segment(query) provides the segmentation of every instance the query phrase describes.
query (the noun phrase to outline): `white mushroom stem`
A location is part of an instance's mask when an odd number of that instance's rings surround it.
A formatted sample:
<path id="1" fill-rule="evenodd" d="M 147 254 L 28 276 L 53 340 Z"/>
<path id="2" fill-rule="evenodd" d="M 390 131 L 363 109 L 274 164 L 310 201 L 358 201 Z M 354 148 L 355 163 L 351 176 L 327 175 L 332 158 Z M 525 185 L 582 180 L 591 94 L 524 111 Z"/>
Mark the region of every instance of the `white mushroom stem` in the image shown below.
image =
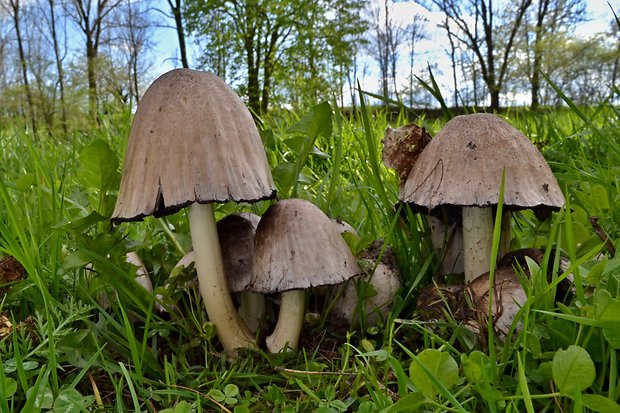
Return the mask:
<path id="1" fill-rule="evenodd" d="M 305 306 L 305 290 L 292 290 L 281 293 L 281 304 L 279 312 L 277 324 L 272 334 L 266 338 L 266 343 L 268 350 L 272 353 L 277 353 L 287 349 L 296 350 L 304 320 Z"/>
<path id="2" fill-rule="evenodd" d="M 250 291 L 241 291 L 238 296 L 240 305 L 239 306 L 238 311 L 241 318 L 245 323 L 249 329 L 251 333 L 256 333 L 260 325 L 260 321 L 264 318 L 265 312 L 265 299 L 263 294 Z"/>
<path id="3" fill-rule="evenodd" d="M 153 293 L 153 287 L 152 282 L 142 260 L 136 252 L 131 251 L 126 254 L 126 261 L 131 264 L 137 266 L 136 274 L 137 276 L 135 280 L 150 293 Z M 162 313 L 166 311 L 164 307 L 161 304 L 162 298 L 159 294 L 155 297 L 156 299 L 155 304 L 155 308 L 158 312 Z"/>
<path id="4" fill-rule="evenodd" d="M 463 230 L 464 270 L 466 283 L 468 283 L 480 275 L 489 271 L 490 267 L 490 259 L 492 247 L 493 232 L 494 224 L 492 208 L 468 207 L 463 207 L 462 212 Z"/>
<path id="5" fill-rule="evenodd" d="M 232 301 L 225 276 L 213 210 L 211 204 L 202 204 L 194 203 L 189 206 L 188 213 L 192 242 L 195 255 L 195 265 L 199 282 L 199 289 L 210 321 L 216 326 L 218 336 L 226 352 L 230 355 L 234 355 L 237 348 L 255 348 L 256 346 L 248 329 L 239 316 Z"/>

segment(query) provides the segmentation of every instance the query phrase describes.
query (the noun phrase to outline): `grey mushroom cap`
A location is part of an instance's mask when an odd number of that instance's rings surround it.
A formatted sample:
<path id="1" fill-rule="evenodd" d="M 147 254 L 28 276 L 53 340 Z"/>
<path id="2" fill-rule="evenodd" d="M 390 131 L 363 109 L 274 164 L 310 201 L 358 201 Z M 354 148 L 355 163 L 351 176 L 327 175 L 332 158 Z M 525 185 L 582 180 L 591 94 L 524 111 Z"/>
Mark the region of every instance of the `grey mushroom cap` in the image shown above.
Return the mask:
<path id="1" fill-rule="evenodd" d="M 262 217 L 255 234 L 255 244 L 254 269 L 253 278 L 249 288 L 255 292 L 274 293 L 340 283 L 362 272 L 339 230 L 327 216 L 317 207 L 308 201 L 297 199 L 287 199 L 272 205 Z"/>
<path id="2" fill-rule="evenodd" d="M 142 98 L 133 121 L 123 167 L 123 173 L 116 207 L 111 218 L 113 222 L 139 220 L 149 215 L 161 216 L 173 213 L 195 202 L 202 203 L 235 201 L 250 202 L 275 197 L 275 189 L 264 149 L 257 129 L 250 113 L 241 100 L 219 77 L 210 73 L 186 69 L 176 69 L 162 75 L 152 83 Z"/>
<path id="3" fill-rule="evenodd" d="M 251 281 L 253 269 L 254 241 L 254 237 L 256 229 L 260 220 L 260 216 L 250 213 L 239 213 L 226 216 L 217 223 L 217 227 L 224 268 L 227 277 L 228 285 L 230 292 L 235 293 L 247 290 L 248 285 Z"/>
<path id="4" fill-rule="evenodd" d="M 454 117 L 442 128 L 424 149 L 413 166 L 405 183 L 400 192 L 400 201 L 409 203 L 416 212 L 437 213 L 439 206 L 463 206 L 486 207 L 496 205 L 498 201 L 502 170 L 505 169 L 504 206 L 511 209 L 558 210 L 566 203 L 563 194 L 550 168 L 536 146 L 521 132 L 497 116 L 490 114 L 473 114 Z"/>

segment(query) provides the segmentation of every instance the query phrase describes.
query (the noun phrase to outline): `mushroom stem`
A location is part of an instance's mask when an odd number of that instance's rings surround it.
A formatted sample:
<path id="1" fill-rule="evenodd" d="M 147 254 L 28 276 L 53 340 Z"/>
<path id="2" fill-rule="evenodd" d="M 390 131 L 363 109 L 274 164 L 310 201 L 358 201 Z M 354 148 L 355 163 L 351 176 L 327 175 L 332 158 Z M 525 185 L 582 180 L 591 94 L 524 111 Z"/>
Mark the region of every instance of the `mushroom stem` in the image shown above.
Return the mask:
<path id="1" fill-rule="evenodd" d="M 305 290 L 292 290 L 281 293 L 281 302 L 277 324 L 272 334 L 266 338 L 266 343 L 268 350 L 272 353 L 277 353 L 287 349 L 296 350 L 303 324 L 305 309 Z"/>
<path id="2" fill-rule="evenodd" d="M 188 210 L 191 236 L 195 255 L 195 265 L 199 282 L 199 289 L 210 321 L 216 326 L 218 336 L 226 352 L 230 355 L 235 355 L 236 348 L 255 348 L 256 346 L 248 329 L 241 319 L 233 304 L 225 276 L 212 205 L 193 203 Z"/>
<path id="3" fill-rule="evenodd" d="M 488 207 L 484 208 L 478 207 L 463 207 L 462 211 L 463 227 L 463 240 L 465 280 L 467 284 L 480 275 L 489 271 L 490 267 L 490 257 L 492 248 L 493 230 L 494 224 L 492 208 Z"/>
<path id="4" fill-rule="evenodd" d="M 511 227 L 511 215 L 512 215 L 510 211 L 504 211 L 502 217 L 500 242 L 499 246 L 498 259 L 500 259 L 505 255 L 510 252 L 511 240 L 512 236 Z"/>
<path id="5" fill-rule="evenodd" d="M 265 299 L 263 294 L 250 291 L 241 291 L 238 296 L 240 305 L 239 306 L 238 311 L 241 318 L 245 323 L 249 329 L 251 333 L 256 333 L 260 325 L 261 319 L 264 318 L 265 312 Z"/>

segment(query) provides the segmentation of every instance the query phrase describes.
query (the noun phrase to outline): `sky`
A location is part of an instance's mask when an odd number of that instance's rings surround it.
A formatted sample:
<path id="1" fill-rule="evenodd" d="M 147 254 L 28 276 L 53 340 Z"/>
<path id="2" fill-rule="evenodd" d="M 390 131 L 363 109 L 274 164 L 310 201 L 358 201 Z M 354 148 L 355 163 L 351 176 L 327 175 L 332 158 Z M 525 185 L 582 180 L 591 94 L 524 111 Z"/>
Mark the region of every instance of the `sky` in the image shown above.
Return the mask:
<path id="1" fill-rule="evenodd" d="M 450 65 L 449 57 L 445 51 L 450 47 L 444 30 L 438 27 L 444 18 L 442 13 L 429 11 L 414 1 L 399 1 L 393 4 L 394 10 L 393 15 L 395 20 L 403 26 L 413 19 L 414 14 L 419 13 L 428 20 L 427 29 L 428 38 L 420 41 L 417 45 L 415 74 L 423 78 L 427 77 L 427 65 L 436 63 L 439 68 L 447 68 L 434 74 L 440 86 L 449 91 L 451 82 L 449 69 Z M 588 16 L 588 20 L 575 28 L 575 33 L 585 38 L 607 30 L 613 16 L 610 6 L 618 13 L 620 12 L 620 0 L 599 0 L 585 0 Z M 153 57 L 152 80 L 167 71 L 180 66 L 180 62 L 175 58 L 178 54 L 178 43 L 174 29 L 170 28 L 161 28 L 156 31 L 155 42 L 156 46 Z M 370 91 L 378 90 L 379 80 L 378 67 L 368 55 L 361 59 L 362 64 L 366 64 L 366 71 L 360 80 L 363 88 Z M 404 84 L 409 73 L 409 66 L 407 52 L 403 50 L 400 58 L 398 71 L 401 75 L 400 84 Z M 197 52 L 190 43 L 189 59 L 191 68 L 193 62 L 197 61 Z M 161 9 L 168 10 L 164 0 L 157 0 L 162 3 Z M 381 0 L 370 0 L 377 3 Z"/>

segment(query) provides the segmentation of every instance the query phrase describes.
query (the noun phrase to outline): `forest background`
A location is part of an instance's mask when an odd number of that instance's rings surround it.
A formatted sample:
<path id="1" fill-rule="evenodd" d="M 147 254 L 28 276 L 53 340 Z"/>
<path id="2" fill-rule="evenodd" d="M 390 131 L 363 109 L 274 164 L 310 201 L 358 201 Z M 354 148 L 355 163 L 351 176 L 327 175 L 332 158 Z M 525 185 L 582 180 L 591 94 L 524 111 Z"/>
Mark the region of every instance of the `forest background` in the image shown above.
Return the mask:
<path id="1" fill-rule="evenodd" d="M 300 109 L 332 97 L 342 106 L 356 106 L 356 81 L 361 80 L 364 89 L 392 102 L 419 109 L 436 105 L 436 99 L 417 80 L 428 81 L 431 73 L 438 79 L 449 106 L 486 106 L 494 110 L 502 106 L 524 105 L 532 107 L 561 105 L 561 100 L 542 76 L 546 76 L 578 104 L 598 103 L 608 97 L 619 73 L 620 41 L 612 3 L 577 0 L 522 0 L 511 2 L 438 0 L 418 2 L 347 0 L 305 2 L 296 0 L 278 1 L 169 0 L 155 1 L 115 0 L 2 0 L 0 10 L 0 122 L 5 123 L 24 118 L 33 133 L 52 134 L 56 131 L 84 130 L 103 113 L 134 106 L 147 86 L 156 76 L 173 67 L 189 67 L 213 71 L 234 86 L 257 116 L 275 108 Z"/>

